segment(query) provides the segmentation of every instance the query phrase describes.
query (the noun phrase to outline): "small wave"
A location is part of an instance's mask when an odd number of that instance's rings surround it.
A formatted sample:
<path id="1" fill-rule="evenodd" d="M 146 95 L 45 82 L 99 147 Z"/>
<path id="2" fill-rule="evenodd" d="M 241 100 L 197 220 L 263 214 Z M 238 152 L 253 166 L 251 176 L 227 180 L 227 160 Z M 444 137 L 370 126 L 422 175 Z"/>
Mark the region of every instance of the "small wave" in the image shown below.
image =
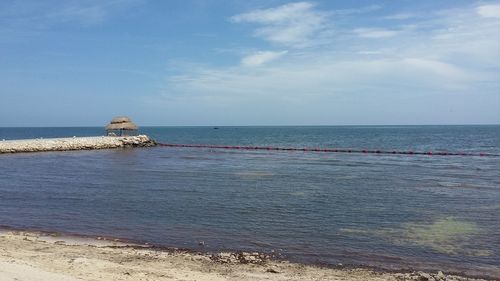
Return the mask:
<path id="1" fill-rule="evenodd" d="M 262 171 L 245 171 L 241 172 L 238 172 L 234 174 L 236 175 L 243 179 L 249 180 L 253 180 L 257 179 L 266 178 L 274 176 L 274 174 L 270 172 Z"/>
<path id="2" fill-rule="evenodd" d="M 448 182 L 439 182 L 437 183 L 440 187 L 453 188 L 474 189 L 483 189 L 494 190 L 497 189 L 491 186 L 479 185 L 478 185 L 466 183 Z"/>
<path id="3" fill-rule="evenodd" d="M 459 187 L 463 184 L 460 183 L 450 182 L 439 182 L 437 183 L 439 186 L 446 187 Z"/>
<path id="4" fill-rule="evenodd" d="M 298 197 L 303 197 L 307 196 L 309 192 L 301 191 L 297 191 L 295 192 L 291 192 L 290 195 Z"/>

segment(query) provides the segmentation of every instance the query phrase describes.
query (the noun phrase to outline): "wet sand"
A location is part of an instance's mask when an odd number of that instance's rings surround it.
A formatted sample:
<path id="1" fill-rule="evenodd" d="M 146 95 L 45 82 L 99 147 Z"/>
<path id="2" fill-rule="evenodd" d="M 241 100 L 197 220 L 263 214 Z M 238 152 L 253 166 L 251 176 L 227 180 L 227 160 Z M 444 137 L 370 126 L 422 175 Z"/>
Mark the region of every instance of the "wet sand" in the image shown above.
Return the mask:
<path id="1" fill-rule="evenodd" d="M 417 272 L 410 273 L 378 272 L 366 269 L 335 269 L 271 260 L 259 253 L 220 253 L 215 255 L 177 250 L 163 250 L 141 245 L 100 238 L 86 238 L 34 232 L 3 230 L 0 234 L 0 281 L 12 281 L 107 280 L 198 280 L 202 281 L 231 280 L 343 280 L 347 281 L 376 280 L 483 280 L 448 275 L 438 272 L 431 273 Z"/>

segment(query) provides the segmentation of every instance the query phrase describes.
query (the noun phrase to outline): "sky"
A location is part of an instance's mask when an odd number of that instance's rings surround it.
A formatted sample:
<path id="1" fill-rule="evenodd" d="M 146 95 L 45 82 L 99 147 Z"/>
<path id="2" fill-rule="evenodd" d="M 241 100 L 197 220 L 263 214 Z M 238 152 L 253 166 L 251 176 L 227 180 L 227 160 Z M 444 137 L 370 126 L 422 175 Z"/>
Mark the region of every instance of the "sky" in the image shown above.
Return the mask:
<path id="1" fill-rule="evenodd" d="M 1 0 L 0 5 L 0 127 L 33 126 L 103 126 L 115 115 L 128 115 L 141 126 L 343 125 L 476 124 L 500 124 L 500 1 L 444 0 L 355 1 L 201 0 L 19 0 Z"/>

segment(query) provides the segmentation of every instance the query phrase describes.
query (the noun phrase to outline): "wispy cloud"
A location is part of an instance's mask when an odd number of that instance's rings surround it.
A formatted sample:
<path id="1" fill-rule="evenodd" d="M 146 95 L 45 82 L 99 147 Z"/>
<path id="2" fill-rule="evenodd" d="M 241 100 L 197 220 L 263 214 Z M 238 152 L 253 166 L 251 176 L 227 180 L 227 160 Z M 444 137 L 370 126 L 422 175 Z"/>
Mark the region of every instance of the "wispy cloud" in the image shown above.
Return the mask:
<path id="1" fill-rule="evenodd" d="M 354 15 L 367 13 L 379 10 L 383 7 L 380 5 L 369 5 L 371 6 L 367 6 L 351 9 L 345 9 L 330 11 L 329 14 L 334 15 L 341 15 L 339 16 L 346 15 Z"/>
<path id="2" fill-rule="evenodd" d="M 49 28 L 60 24 L 73 23 L 84 25 L 94 25 L 103 23 L 108 19 L 111 13 L 124 7 L 129 7 L 141 2 L 143 0 L 125 0 L 103 1 L 92 0 L 86 1 L 73 1 L 75 0 L 61 1 L 52 0 L 44 1 L 28 1 L 23 1 L 0 4 L 0 22 L 5 27 L 21 29 L 33 29 L 37 30 Z"/>
<path id="3" fill-rule="evenodd" d="M 398 32 L 393 30 L 378 28 L 359 28 L 354 30 L 354 33 L 361 37 L 368 38 L 375 38 L 373 39 L 380 38 L 386 38 L 395 36 Z"/>
<path id="4" fill-rule="evenodd" d="M 317 5 L 301 2 L 263 10 L 257 10 L 232 17 L 231 21 L 235 23 L 247 22 L 262 25 L 254 34 L 271 42 L 292 47 L 288 52 L 270 51 L 254 53 L 242 58 L 241 64 L 223 68 L 211 67 L 196 68 L 177 76 L 168 77 L 169 91 L 165 96 L 169 98 L 169 103 L 179 107 L 192 108 L 194 101 L 214 102 L 220 107 L 238 114 L 242 109 L 252 105 L 263 109 L 263 104 L 289 111 L 282 113 L 295 122 L 294 116 L 307 111 L 313 123 L 325 117 L 318 112 L 328 109 L 337 120 L 356 111 L 372 112 L 371 107 L 359 105 L 355 111 L 352 102 L 369 101 L 380 109 L 372 114 L 377 117 L 380 111 L 395 112 L 394 104 L 399 104 L 400 116 L 414 109 L 416 121 L 421 115 L 414 105 L 405 105 L 408 98 L 424 107 L 429 103 L 447 105 L 451 96 L 472 95 L 478 91 L 492 95 L 496 90 L 494 85 L 500 85 L 500 79 L 492 68 L 500 65 L 496 59 L 500 54 L 500 20 L 493 18 L 484 18 L 480 13 L 481 7 L 473 6 L 430 13 L 424 17 L 412 15 L 411 22 L 398 25 L 354 29 L 337 27 L 337 33 L 329 34 L 336 44 L 318 45 L 314 48 L 302 48 L 312 44 L 319 34 L 336 22 L 328 16 L 336 11 L 319 11 Z M 302 30 L 294 36 L 279 37 L 281 31 L 288 35 L 287 29 Z M 319 14 L 319 21 L 310 20 L 313 14 Z M 268 63 L 279 58 L 280 64 Z M 305 24 L 303 28 L 301 20 L 305 14 Z M 491 16 L 493 12 L 489 9 L 487 15 Z M 440 109 L 436 108 L 437 115 Z"/>
<path id="5" fill-rule="evenodd" d="M 325 32 L 331 29 L 328 18 L 328 14 L 317 10 L 315 4 L 308 2 L 300 2 L 283 5 L 275 8 L 265 9 L 261 9 L 233 16 L 229 19 L 235 23 L 255 23 L 263 26 L 256 29 L 254 34 L 271 42 L 295 48 L 301 48 L 310 46 L 314 44 L 314 39 L 320 36 L 322 32 Z"/>
<path id="6" fill-rule="evenodd" d="M 414 93 L 416 84 L 418 89 L 462 89 L 467 88 L 467 82 L 478 78 L 474 72 L 465 71 L 451 64 L 418 58 L 354 60 L 339 60 L 333 56 L 329 57 L 324 54 L 307 61 L 297 57 L 291 58 L 286 64 L 276 67 L 265 67 L 256 69 L 240 68 L 235 67 L 224 69 L 200 69 L 188 74 L 171 77 L 168 82 L 182 92 L 181 98 L 200 95 L 206 98 L 229 101 L 254 100 L 258 101 L 266 100 L 270 102 L 287 101 L 298 99 L 304 101 L 310 98 L 322 98 L 329 100 L 352 94 L 364 94 L 361 92 L 370 89 L 377 92 L 384 88 L 391 88 L 400 85 L 414 88 L 406 91 Z"/>
<path id="7" fill-rule="evenodd" d="M 428 73 L 447 80 L 454 80 L 454 83 L 463 83 L 468 80 L 480 78 L 478 74 L 475 78 L 474 74 L 469 71 L 460 68 L 452 64 L 434 60 L 418 58 L 406 58 L 401 61 L 412 69 L 419 70 L 425 73 Z"/>
<path id="8" fill-rule="evenodd" d="M 485 68 L 500 67 L 500 17 L 492 17 L 493 14 L 490 9 L 487 17 L 478 13 L 482 6 L 437 12 L 437 17 L 432 22 L 436 26 L 427 40 L 428 44 L 427 49 L 423 46 L 419 49 L 422 54 L 429 53 L 443 60 L 453 61 L 469 68 Z"/>
<path id="9" fill-rule="evenodd" d="M 383 17 L 383 19 L 394 20 L 404 20 L 411 19 L 417 17 L 417 15 L 413 13 L 396 13 L 398 14 L 394 14 Z"/>
<path id="10" fill-rule="evenodd" d="M 500 18 L 500 4 L 492 4 L 488 5 L 484 5 L 477 7 L 477 13 L 483 17 L 490 18 Z"/>
<path id="11" fill-rule="evenodd" d="M 267 63 L 277 59 L 286 54 L 288 52 L 286 51 L 275 52 L 273 51 L 259 51 L 259 52 L 243 57 L 241 61 L 242 65 L 245 66 L 251 67 L 260 66 Z"/>

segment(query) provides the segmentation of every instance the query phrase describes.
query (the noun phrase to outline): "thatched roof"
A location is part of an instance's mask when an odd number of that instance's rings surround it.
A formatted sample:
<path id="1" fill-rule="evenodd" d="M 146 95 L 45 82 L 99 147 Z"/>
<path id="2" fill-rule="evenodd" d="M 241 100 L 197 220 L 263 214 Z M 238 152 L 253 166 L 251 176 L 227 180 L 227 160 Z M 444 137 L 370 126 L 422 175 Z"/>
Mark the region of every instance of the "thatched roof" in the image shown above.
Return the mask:
<path id="1" fill-rule="evenodd" d="M 123 116 L 119 116 L 121 117 L 116 117 L 112 119 L 110 123 L 106 126 L 106 130 L 136 130 L 138 129 L 137 125 L 134 124 L 130 118 Z"/>

